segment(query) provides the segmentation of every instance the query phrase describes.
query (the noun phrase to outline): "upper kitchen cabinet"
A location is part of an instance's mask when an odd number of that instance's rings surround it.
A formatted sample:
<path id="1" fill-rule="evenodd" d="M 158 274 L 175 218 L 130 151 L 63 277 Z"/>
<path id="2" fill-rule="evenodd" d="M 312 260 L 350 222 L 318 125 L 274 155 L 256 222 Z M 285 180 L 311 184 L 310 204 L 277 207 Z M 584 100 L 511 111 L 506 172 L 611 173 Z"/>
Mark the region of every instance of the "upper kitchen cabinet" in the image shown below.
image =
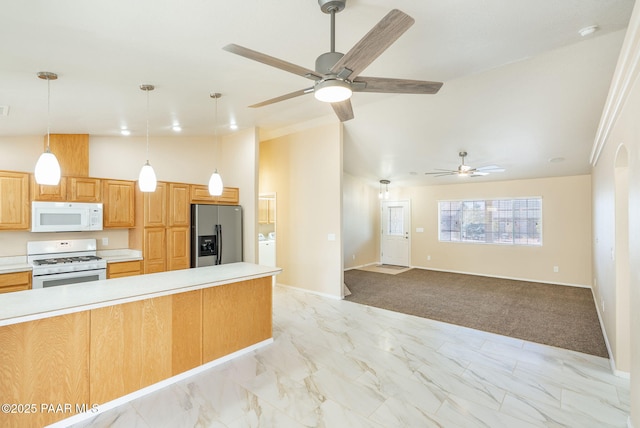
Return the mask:
<path id="1" fill-rule="evenodd" d="M 66 177 L 61 177 L 59 185 L 40 185 L 35 181 L 35 177 L 31 174 L 31 200 L 36 201 L 67 201 L 67 181 Z"/>
<path id="2" fill-rule="evenodd" d="M 169 197 L 169 227 L 190 227 L 190 185 L 182 183 L 169 183 L 168 195 Z"/>
<path id="3" fill-rule="evenodd" d="M 239 204 L 239 189 L 234 187 L 224 187 L 222 195 L 218 196 L 210 196 L 207 185 L 191 185 L 191 202 L 194 203 L 237 205 Z"/>
<path id="4" fill-rule="evenodd" d="M 89 177 L 89 134 L 50 134 L 49 139 L 50 152 L 54 153 L 60 165 L 62 176 Z M 45 134 L 44 139 L 45 150 L 47 146 L 47 137 Z"/>
<path id="5" fill-rule="evenodd" d="M 28 173 L 0 171 L 0 230 L 28 230 L 30 226 L 29 175 Z"/>
<path id="6" fill-rule="evenodd" d="M 163 182 L 158 182 L 155 192 L 142 192 L 136 189 L 137 193 L 136 200 L 142 202 L 143 206 L 141 211 L 143 215 L 143 227 L 166 227 L 167 223 L 167 183 Z"/>
<path id="7" fill-rule="evenodd" d="M 103 228 L 131 228 L 135 226 L 135 181 L 103 179 L 102 196 L 104 211 Z"/>
<path id="8" fill-rule="evenodd" d="M 100 179 L 85 177 L 71 177 L 67 178 L 68 184 L 67 196 L 69 201 L 73 202 L 102 203 L 102 184 Z"/>

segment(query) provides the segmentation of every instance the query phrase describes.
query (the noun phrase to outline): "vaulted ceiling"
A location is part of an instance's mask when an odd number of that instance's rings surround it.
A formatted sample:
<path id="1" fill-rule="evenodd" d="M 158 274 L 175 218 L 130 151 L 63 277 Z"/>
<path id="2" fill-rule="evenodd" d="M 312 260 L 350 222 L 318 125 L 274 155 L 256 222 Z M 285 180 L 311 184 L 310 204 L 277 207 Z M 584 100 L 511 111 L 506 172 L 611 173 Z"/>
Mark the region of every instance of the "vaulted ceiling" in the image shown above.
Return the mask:
<path id="1" fill-rule="evenodd" d="M 445 84 L 437 95 L 404 95 L 357 93 L 351 98 L 356 118 L 345 123 L 344 171 L 375 181 L 385 178 L 401 184 L 454 183 L 459 177 L 432 177 L 423 174 L 436 168 L 457 168 L 460 149 L 469 152 L 466 162 L 472 166 L 499 165 L 507 171 L 471 180 L 514 179 L 589 173 L 589 155 L 634 2 L 630 0 L 484 0 L 478 1 L 444 0 L 348 0 L 345 10 L 336 15 L 336 50 L 346 52 L 393 7 L 415 18 L 415 24 L 365 70 L 368 76 L 440 81 Z M 40 0 L 5 3 L 0 19 L 0 103 L 7 115 L 0 115 L 0 136 L 45 134 L 47 119 L 47 83 L 35 77 L 38 71 L 56 72 L 60 79 L 51 83 L 51 132 L 118 136 L 124 127 L 136 135 L 145 134 L 146 96 L 139 84 L 152 84 L 157 87 L 150 95 L 150 136 L 173 135 L 172 125 L 181 125 L 180 135 L 214 135 L 215 102 L 208 94 L 220 91 L 218 133 L 231 132 L 232 122 L 240 128 L 258 127 L 266 135 L 307 122 L 337 122 L 331 108 L 308 95 L 253 110 L 246 106 L 310 86 L 307 79 L 222 51 L 223 46 L 233 42 L 313 70 L 316 57 L 330 49 L 330 17 L 321 12 L 316 0 L 255 0 L 107 1 Z M 578 31 L 595 24 L 599 30 L 583 38 Z"/>

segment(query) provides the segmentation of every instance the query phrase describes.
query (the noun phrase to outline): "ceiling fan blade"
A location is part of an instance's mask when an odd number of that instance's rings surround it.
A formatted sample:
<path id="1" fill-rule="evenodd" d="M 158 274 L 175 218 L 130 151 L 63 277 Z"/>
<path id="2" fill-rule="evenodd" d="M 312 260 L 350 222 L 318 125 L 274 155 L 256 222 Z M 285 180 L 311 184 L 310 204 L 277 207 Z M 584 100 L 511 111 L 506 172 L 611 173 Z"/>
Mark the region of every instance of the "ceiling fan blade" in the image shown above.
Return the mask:
<path id="1" fill-rule="evenodd" d="M 454 175 L 458 173 L 457 171 L 446 170 L 442 170 L 439 172 L 426 172 L 423 174 L 428 175 L 442 176 L 445 175 Z"/>
<path id="2" fill-rule="evenodd" d="M 490 174 L 491 173 L 487 172 L 477 171 L 477 170 L 468 175 L 472 176 L 470 177 L 481 176 L 485 176 Z"/>
<path id="3" fill-rule="evenodd" d="M 309 93 L 313 92 L 313 87 L 296 91 L 277 97 L 255 104 L 248 106 L 251 108 L 256 108 L 268 105 L 289 99 Z"/>
<path id="4" fill-rule="evenodd" d="M 503 172 L 506 170 L 505 169 L 496 165 L 487 165 L 489 166 L 485 166 L 477 168 L 476 171 L 491 172 Z"/>
<path id="5" fill-rule="evenodd" d="M 368 77 L 359 76 L 353 83 L 364 82 L 366 85 L 361 88 L 360 85 L 352 85 L 353 91 L 360 92 L 393 93 L 420 94 L 436 94 L 444 84 L 441 82 L 437 82 L 413 80 L 388 78 Z"/>
<path id="6" fill-rule="evenodd" d="M 229 44 L 223 47 L 223 50 L 239 55 L 244 57 L 297 75 L 303 77 L 313 80 L 320 80 L 322 77 L 318 75 L 315 71 L 299 66 L 277 58 L 234 44 Z"/>
<path id="7" fill-rule="evenodd" d="M 357 76 L 392 44 L 409 28 L 413 25 L 414 19 L 399 10 L 395 9 L 391 11 L 377 24 L 358 42 L 332 67 L 331 72 L 345 79 L 349 78 L 352 80 Z M 351 71 L 346 74 L 343 71 L 345 68 Z"/>
<path id="8" fill-rule="evenodd" d="M 349 99 L 339 102 L 331 103 L 331 106 L 341 122 L 345 122 L 354 118 L 354 115 L 351 103 Z"/>

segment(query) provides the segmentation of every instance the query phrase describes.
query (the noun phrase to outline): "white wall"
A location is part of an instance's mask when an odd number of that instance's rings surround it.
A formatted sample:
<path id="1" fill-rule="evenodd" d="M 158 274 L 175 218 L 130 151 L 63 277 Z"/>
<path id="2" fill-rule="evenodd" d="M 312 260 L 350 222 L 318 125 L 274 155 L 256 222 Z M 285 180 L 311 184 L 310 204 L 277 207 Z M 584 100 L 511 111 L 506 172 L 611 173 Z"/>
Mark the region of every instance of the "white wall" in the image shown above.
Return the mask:
<path id="1" fill-rule="evenodd" d="M 363 179 L 344 173 L 343 178 L 343 219 L 344 267 L 346 269 L 375 263 L 379 261 L 379 223 L 380 203 L 378 197 L 378 187 L 373 186 Z"/>
<path id="2" fill-rule="evenodd" d="M 631 373 L 631 407 L 630 426 L 640 427 L 640 309 L 640 220 L 640 138 L 640 52 L 640 4 L 636 3 L 604 110 L 594 148 L 592 176 L 593 190 L 593 260 L 595 283 L 594 292 L 617 370 Z M 616 201 L 616 167 L 621 147 L 626 151 L 627 161 L 628 186 L 627 190 L 618 188 L 618 198 L 626 192 L 629 224 L 627 237 L 616 239 L 616 219 L 624 218 L 615 210 L 626 205 Z M 624 278 L 617 277 L 616 272 L 620 273 L 620 266 L 615 263 L 626 258 L 629 264 L 628 291 L 624 285 Z M 620 293 L 628 293 L 628 299 L 620 299 Z M 618 245 L 620 240 L 627 240 L 627 245 Z M 622 254 L 626 246 L 628 254 Z"/>
<path id="3" fill-rule="evenodd" d="M 276 264 L 284 270 L 277 278 L 277 283 L 333 297 L 342 297 L 343 272 L 342 267 L 342 124 L 333 124 L 296 132 L 260 142 L 260 193 L 275 193 L 277 197 L 276 224 L 277 229 L 276 250 Z"/>
<path id="4" fill-rule="evenodd" d="M 592 282 L 591 263 L 591 188 L 590 175 L 506 181 L 424 186 L 394 189 L 394 197 L 411 200 L 412 213 L 411 266 L 508 278 L 590 287 Z M 445 200 L 516 198 L 542 196 L 543 212 L 543 246 L 518 246 L 438 242 L 438 201 Z M 416 228 L 423 228 L 425 232 L 415 233 Z M 554 272 L 554 266 L 558 266 L 560 272 Z"/>

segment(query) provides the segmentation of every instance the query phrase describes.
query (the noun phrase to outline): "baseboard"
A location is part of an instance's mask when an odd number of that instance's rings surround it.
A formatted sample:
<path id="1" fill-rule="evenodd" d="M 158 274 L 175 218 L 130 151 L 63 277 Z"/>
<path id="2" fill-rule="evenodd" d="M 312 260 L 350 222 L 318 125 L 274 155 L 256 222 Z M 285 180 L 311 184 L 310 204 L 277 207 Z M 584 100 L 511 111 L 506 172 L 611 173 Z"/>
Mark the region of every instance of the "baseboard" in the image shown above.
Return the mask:
<path id="1" fill-rule="evenodd" d="M 486 277 L 503 279 L 520 281 L 540 283 L 554 285 L 558 285 L 575 287 L 580 288 L 592 288 L 590 285 L 567 283 L 540 280 L 536 279 L 515 277 L 505 276 L 493 275 L 471 272 L 453 270 L 437 269 L 432 267 L 414 266 L 410 267 L 420 269 L 431 270 L 441 272 L 453 273 Z"/>
<path id="2" fill-rule="evenodd" d="M 380 263 L 378 262 L 370 262 L 372 263 L 368 263 L 352 267 L 346 268 L 343 270 L 346 271 L 353 270 L 362 268 L 367 267 L 373 265 L 377 265 Z"/>
<path id="3" fill-rule="evenodd" d="M 280 283 L 276 283 L 276 285 L 288 288 L 294 290 L 307 293 L 316 295 L 336 300 L 342 300 L 343 298 L 342 296 L 338 296 L 325 293 L 323 293 L 312 290 L 296 287 L 285 284 Z"/>

